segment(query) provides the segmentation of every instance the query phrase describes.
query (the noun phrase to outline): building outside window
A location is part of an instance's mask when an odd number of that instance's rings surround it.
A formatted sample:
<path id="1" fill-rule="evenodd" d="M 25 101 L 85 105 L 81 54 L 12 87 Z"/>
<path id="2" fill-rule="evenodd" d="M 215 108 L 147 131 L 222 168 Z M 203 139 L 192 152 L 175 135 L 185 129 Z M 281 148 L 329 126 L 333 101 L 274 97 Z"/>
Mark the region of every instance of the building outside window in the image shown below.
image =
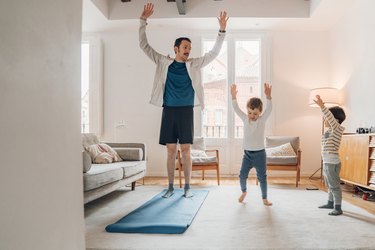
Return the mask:
<path id="1" fill-rule="evenodd" d="M 240 107 L 247 114 L 246 105 L 248 99 L 255 96 L 262 97 L 262 69 L 262 55 L 261 36 L 257 36 L 253 38 L 242 38 L 230 37 L 225 41 L 218 57 L 203 69 L 202 77 L 205 94 L 206 109 L 203 113 L 202 126 L 202 136 L 208 138 L 243 138 L 243 124 L 239 117 L 234 114 L 232 107 L 230 91 L 230 84 L 236 83 L 238 91 L 237 100 Z M 213 46 L 215 40 L 203 40 L 203 52 L 209 51 Z M 217 121 L 220 120 L 220 125 Z"/>
<path id="2" fill-rule="evenodd" d="M 83 34 L 81 45 L 81 133 L 93 133 L 99 136 L 102 134 L 103 124 L 103 91 L 102 52 L 101 40 L 97 34 Z"/>

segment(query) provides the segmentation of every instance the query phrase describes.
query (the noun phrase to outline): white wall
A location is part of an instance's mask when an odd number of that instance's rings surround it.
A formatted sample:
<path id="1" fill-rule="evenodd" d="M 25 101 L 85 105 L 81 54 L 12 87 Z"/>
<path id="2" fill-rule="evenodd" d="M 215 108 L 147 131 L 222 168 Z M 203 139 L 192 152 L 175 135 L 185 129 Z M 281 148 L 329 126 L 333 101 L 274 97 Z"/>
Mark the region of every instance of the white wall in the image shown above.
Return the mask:
<path id="1" fill-rule="evenodd" d="M 274 109 L 275 115 L 274 134 L 283 135 L 300 135 L 303 153 L 302 174 L 308 175 L 320 167 L 320 150 L 321 116 L 320 110 L 308 107 L 309 89 L 329 84 L 329 45 L 327 32 L 307 31 L 276 31 L 270 33 L 272 40 L 272 73 Z M 138 21 L 135 21 L 131 30 L 101 33 L 104 49 L 105 120 L 103 140 L 132 141 L 141 141 L 147 143 L 149 156 L 148 175 L 166 175 L 165 161 L 166 157 L 166 149 L 158 144 L 161 113 L 161 108 L 156 107 L 149 104 L 155 66 L 144 54 L 138 46 Z M 200 41 L 199 32 L 185 29 L 173 30 L 167 27 L 156 25 L 150 21 L 147 29 L 150 44 L 160 53 L 173 55 L 173 43 L 175 38 L 183 35 L 191 38 L 193 42 L 193 53 L 198 56 L 201 50 L 199 46 Z M 116 122 L 123 120 L 127 125 L 123 128 L 114 128 Z M 231 158 L 223 156 L 223 165 Z"/>
<path id="2" fill-rule="evenodd" d="M 374 82 L 375 76 L 375 72 L 374 68 L 375 62 L 375 52 L 374 48 L 375 42 L 375 16 L 373 12 L 375 9 L 375 1 L 369 0 L 363 0 L 359 1 L 354 1 L 353 5 L 332 31 L 331 38 L 332 60 L 332 82 L 336 82 L 342 90 L 344 97 L 344 107 L 347 115 L 347 119 L 343 124 L 346 128 L 346 132 L 355 132 L 357 127 L 368 127 L 375 126 L 375 86 Z"/>
<path id="3" fill-rule="evenodd" d="M 85 248 L 84 233 L 82 166 L 80 138 L 80 51 L 82 2 L 73 0 L 62 1 L 52 0 L 39 0 L 35 1 L 0 1 L 0 142 L 0 156 L 1 160 L 0 175 L 0 249 L 35 249 L 42 250 L 61 249 L 72 250 Z"/>
<path id="4" fill-rule="evenodd" d="M 273 31 L 273 49 L 272 53 L 273 57 L 273 103 L 274 107 L 273 111 L 275 115 L 274 134 L 279 135 L 293 135 L 300 136 L 302 155 L 302 164 L 301 169 L 302 175 L 309 175 L 320 167 L 320 144 L 322 123 L 321 112 L 318 108 L 312 108 L 308 106 L 309 92 L 310 89 L 329 85 L 329 49 L 328 36 L 327 32 L 321 31 Z"/>

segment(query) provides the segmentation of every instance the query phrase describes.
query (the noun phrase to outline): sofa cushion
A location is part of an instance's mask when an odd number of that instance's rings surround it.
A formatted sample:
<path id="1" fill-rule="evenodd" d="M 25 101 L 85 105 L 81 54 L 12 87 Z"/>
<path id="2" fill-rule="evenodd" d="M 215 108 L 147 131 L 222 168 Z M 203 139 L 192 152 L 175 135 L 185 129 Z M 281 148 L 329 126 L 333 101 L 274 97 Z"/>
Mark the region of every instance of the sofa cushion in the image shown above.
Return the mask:
<path id="1" fill-rule="evenodd" d="M 102 143 L 97 143 L 99 144 L 95 144 L 87 146 L 86 149 L 89 152 L 92 159 L 94 163 L 97 163 L 102 164 L 115 162 L 122 161 L 121 157 L 118 155 L 116 151 L 106 144 Z"/>
<path id="2" fill-rule="evenodd" d="M 142 160 L 143 154 L 143 150 L 140 148 L 134 148 L 121 147 L 117 148 L 113 148 L 118 154 L 121 158 L 122 160 L 127 161 L 138 161 Z"/>
<path id="3" fill-rule="evenodd" d="M 127 178 L 134 175 L 146 170 L 146 161 L 123 161 L 122 163 L 121 161 L 121 166 L 122 166 L 124 174 L 124 178 Z"/>
<path id="4" fill-rule="evenodd" d="M 124 174 L 124 172 L 121 163 L 123 162 L 115 162 L 117 163 L 107 164 L 92 164 L 91 168 L 89 172 L 83 174 L 84 180 L 84 191 L 86 191 L 94 189 L 102 186 L 122 179 Z"/>

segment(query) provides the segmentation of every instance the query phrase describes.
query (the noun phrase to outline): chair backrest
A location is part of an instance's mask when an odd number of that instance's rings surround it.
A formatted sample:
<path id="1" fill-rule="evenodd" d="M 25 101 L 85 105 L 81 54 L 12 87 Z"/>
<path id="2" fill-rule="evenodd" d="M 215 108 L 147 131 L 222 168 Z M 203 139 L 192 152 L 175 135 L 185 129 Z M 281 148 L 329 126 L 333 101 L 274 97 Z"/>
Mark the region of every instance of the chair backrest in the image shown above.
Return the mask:
<path id="1" fill-rule="evenodd" d="M 265 144 L 266 148 L 279 146 L 286 143 L 290 142 L 290 143 L 293 148 L 296 154 L 300 147 L 300 140 L 298 136 L 267 136 L 265 140 Z"/>
<path id="2" fill-rule="evenodd" d="M 194 137 L 193 144 L 191 146 L 191 150 L 197 150 L 204 151 L 206 150 L 205 141 L 203 137 Z"/>

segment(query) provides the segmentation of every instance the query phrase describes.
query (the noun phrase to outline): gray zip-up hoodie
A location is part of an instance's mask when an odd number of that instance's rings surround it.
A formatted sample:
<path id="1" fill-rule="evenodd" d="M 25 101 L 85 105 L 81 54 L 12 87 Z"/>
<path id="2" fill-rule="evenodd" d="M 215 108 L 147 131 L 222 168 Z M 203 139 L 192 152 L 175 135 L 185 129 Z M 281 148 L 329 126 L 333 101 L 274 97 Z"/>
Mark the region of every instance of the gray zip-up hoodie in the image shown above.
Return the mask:
<path id="1" fill-rule="evenodd" d="M 147 23 L 144 19 L 140 19 L 139 36 L 139 43 L 140 47 L 149 58 L 156 64 L 156 68 L 150 102 L 151 104 L 162 107 L 163 102 L 163 98 L 167 74 L 169 65 L 175 60 L 168 56 L 162 55 L 154 50 L 148 43 L 146 32 L 146 27 Z M 203 86 L 201 80 L 201 68 L 207 65 L 217 57 L 221 49 L 225 36 L 225 32 L 219 32 L 214 46 L 211 50 L 201 57 L 189 59 L 186 63 L 187 70 L 189 75 L 192 82 L 192 86 L 195 92 L 195 106 L 200 105 L 202 110 L 203 110 L 205 106 L 204 101 L 204 97 Z"/>

